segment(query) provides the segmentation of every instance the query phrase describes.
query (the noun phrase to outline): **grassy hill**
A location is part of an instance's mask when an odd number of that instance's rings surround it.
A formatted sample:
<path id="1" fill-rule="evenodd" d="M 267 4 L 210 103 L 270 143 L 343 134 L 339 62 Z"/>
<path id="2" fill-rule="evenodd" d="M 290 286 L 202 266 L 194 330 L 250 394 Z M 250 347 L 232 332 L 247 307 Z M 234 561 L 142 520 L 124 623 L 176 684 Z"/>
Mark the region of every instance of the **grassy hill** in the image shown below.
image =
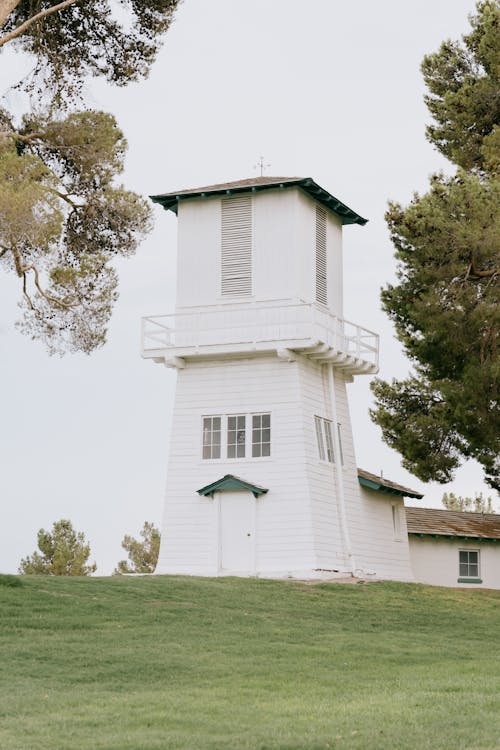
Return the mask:
<path id="1" fill-rule="evenodd" d="M 500 747 L 500 592 L 451 590 L 392 583 L 344 585 L 233 579 L 191 579 L 179 577 L 62 579 L 41 577 L 21 578 L 0 576 L 0 749 L 5 750 L 165 750 L 169 749 L 234 750 L 317 750 L 321 748 L 471 750 Z"/>

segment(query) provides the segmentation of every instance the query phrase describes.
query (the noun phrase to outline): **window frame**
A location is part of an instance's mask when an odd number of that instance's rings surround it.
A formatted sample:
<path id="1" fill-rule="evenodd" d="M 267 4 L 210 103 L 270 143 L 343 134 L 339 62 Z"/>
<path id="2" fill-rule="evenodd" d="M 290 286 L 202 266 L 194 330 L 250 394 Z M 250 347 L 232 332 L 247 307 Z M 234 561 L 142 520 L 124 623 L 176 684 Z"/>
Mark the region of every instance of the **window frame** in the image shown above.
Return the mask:
<path id="1" fill-rule="evenodd" d="M 223 419 L 222 415 L 204 415 L 202 418 L 202 460 L 216 460 L 220 458 L 222 453 L 223 423 Z M 219 432 L 219 443 L 217 444 L 213 439 L 215 433 Z M 214 429 L 214 420 L 219 420 L 219 429 Z M 205 437 L 206 433 L 206 429 L 209 429 L 209 441 L 206 442 Z M 218 448 L 219 455 L 217 456 L 212 455 L 214 449 Z M 206 457 L 204 454 L 207 447 L 211 455 Z M 210 422 L 209 428 L 205 427 L 205 422 Z"/>
<path id="2" fill-rule="evenodd" d="M 217 414 L 203 414 L 201 420 L 201 462 L 213 461 L 219 462 L 223 461 L 232 462 L 240 460 L 265 460 L 271 458 L 272 427 L 271 410 L 257 412 Z M 204 456 L 205 441 L 204 436 L 205 420 L 221 419 L 220 440 L 220 455 L 216 457 Z M 262 440 L 254 444 L 254 418 L 259 418 L 262 426 L 262 418 L 269 417 L 268 425 L 260 428 L 260 436 L 263 437 L 264 430 L 268 431 L 269 440 Z M 239 445 L 243 445 L 243 455 L 238 455 L 238 442 L 229 442 L 230 433 L 244 431 L 244 441 Z M 254 450 L 254 445 L 261 445 L 261 455 L 255 455 Z M 268 454 L 262 454 L 263 445 L 268 445 Z M 232 451 L 229 446 L 235 447 L 234 455 L 229 455 Z M 244 420 L 244 429 L 241 425 L 241 420 Z M 237 439 L 237 434 L 231 437 Z M 234 427 L 229 426 L 233 423 Z M 235 424 L 232 420 L 236 420 Z"/>
<path id="3" fill-rule="evenodd" d="M 246 457 L 247 435 L 247 423 L 246 414 L 235 414 L 225 416 L 226 430 L 226 439 L 225 446 L 227 459 L 232 460 Z M 234 440 L 229 441 L 234 432 Z M 234 426 L 229 425 L 234 421 Z M 229 454 L 234 450 L 234 455 Z M 241 441 L 241 435 L 243 438 Z"/>
<path id="4" fill-rule="evenodd" d="M 314 419 L 317 445 L 319 457 L 319 460 L 324 463 L 332 464 L 336 463 L 334 440 L 333 439 L 332 427 L 333 421 L 315 414 Z"/>
<path id="5" fill-rule="evenodd" d="M 481 572 L 480 550 L 476 548 L 459 548 L 458 553 L 458 567 L 459 573 L 457 581 L 467 583 L 482 583 Z M 470 562 L 470 554 L 476 555 L 476 562 Z M 476 573 L 470 573 L 472 565 L 475 569 Z M 467 554 L 467 560 L 463 561 L 462 556 Z M 466 572 L 463 572 L 466 565 Z"/>
<path id="6" fill-rule="evenodd" d="M 271 453 L 271 413 L 257 413 L 251 415 L 251 458 L 257 458 L 270 457 Z M 255 440 L 256 433 L 260 440 Z M 267 433 L 268 440 L 264 439 Z M 256 420 L 259 423 L 256 425 Z"/>

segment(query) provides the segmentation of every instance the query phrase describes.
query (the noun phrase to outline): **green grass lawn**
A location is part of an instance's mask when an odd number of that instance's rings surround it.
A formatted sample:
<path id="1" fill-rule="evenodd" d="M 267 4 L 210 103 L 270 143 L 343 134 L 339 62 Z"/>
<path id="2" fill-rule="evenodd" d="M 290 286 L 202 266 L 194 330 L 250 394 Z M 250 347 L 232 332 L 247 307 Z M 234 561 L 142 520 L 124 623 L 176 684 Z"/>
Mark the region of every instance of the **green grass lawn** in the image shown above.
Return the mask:
<path id="1" fill-rule="evenodd" d="M 207 579 L 175 577 L 67 579 L 42 577 L 20 578 L 0 576 L 0 750 L 109 750 L 202 749 L 317 750 L 323 748 L 469 750 L 500 748 L 500 592 L 451 590 L 396 583 L 341 585 L 224 578 Z"/>

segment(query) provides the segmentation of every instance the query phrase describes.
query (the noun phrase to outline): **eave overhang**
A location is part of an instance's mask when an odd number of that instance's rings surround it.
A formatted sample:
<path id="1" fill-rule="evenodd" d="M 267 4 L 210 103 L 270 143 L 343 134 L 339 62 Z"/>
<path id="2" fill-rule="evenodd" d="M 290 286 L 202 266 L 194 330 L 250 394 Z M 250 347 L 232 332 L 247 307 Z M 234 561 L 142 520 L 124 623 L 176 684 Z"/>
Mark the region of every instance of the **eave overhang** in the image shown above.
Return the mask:
<path id="1" fill-rule="evenodd" d="M 476 543 L 485 541 L 500 542 L 500 516 L 493 513 L 489 514 L 477 512 L 456 511 L 440 508 L 419 508 L 410 506 L 405 508 L 408 533 L 414 538 L 443 539 L 469 541 Z"/>
<path id="2" fill-rule="evenodd" d="M 361 486 L 363 486 L 369 489 L 381 492 L 385 494 L 390 494 L 402 497 L 408 497 L 416 499 L 422 499 L 424 495 L 414 490 L 402 486 L 378 476 L 365 471 L 361 469 L 358 469 L 358 480 Z"/>
<path id="3" fill-rule="evenodd" d="M 500 543 L 500 539 L 498 538 L 485 536 L 465 535 L 446 533 L 435 533 L 429 532 L 427 533 L 415 531 L 408 531 L 408 536 L 421 538 L 434 539 L 442 539 L 464 541 L 470 541 L 476 543 L 481 543 L 485 542 L 494 543 Z"/>
<path id="4" fill-rule="evenodd" d="M 236 490 L 239 491 L 251 491 L 255 498 L 267 493 L 268 489 L 253 484 L 229 474 L 216 481 L 196 491 L 203 496 L 212 496 L 215 492 Z"/>
<path id="5" fill-rule="evenodd" d="M 177 214 L 179 203 L 184 200 L 196 198 L 204 198 L 216 196 L 229 196 L 247 192 L 255 193 L 271 189 L 284 189 L 294 187 L 299 188 L 311 197 L 340 218 L 342 224 L 354 224 L 365 225 L 368 221 L 320 186 L 312 178 L 285 178 L 260 182 L 257 178 L 253 184 L 251 180 L 243 181 L 247 184 L 233 183 L 196 189 L 149 196 L 152 201 L 159 204 L 166 210 L 171 210 Z"/>

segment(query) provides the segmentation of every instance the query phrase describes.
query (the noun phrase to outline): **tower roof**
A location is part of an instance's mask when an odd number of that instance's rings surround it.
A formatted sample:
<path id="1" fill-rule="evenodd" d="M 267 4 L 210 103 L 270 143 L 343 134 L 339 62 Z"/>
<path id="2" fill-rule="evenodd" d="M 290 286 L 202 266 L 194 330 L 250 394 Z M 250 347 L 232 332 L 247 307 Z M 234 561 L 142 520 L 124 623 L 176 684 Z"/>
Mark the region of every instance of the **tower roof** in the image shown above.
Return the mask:
<path id="1" fill-rule="evenodd" d="M 171 210 L 176 214 L 180 200 L 192 198 L 203 198 L 216 195 L 232 195 L 247 192 L 257 192 L 269 189 L 298 187 L 315 200 L 337 215 L 341 220 L 343 224 L 354 224 L 365 225 L 368 221 L 320 186 L 311 177 L 280 177 L 262 176 L 237 181 L 175 191 L 168 193 L 150 196 L 152 201 L 161 205 L 166 210 Z"/>

